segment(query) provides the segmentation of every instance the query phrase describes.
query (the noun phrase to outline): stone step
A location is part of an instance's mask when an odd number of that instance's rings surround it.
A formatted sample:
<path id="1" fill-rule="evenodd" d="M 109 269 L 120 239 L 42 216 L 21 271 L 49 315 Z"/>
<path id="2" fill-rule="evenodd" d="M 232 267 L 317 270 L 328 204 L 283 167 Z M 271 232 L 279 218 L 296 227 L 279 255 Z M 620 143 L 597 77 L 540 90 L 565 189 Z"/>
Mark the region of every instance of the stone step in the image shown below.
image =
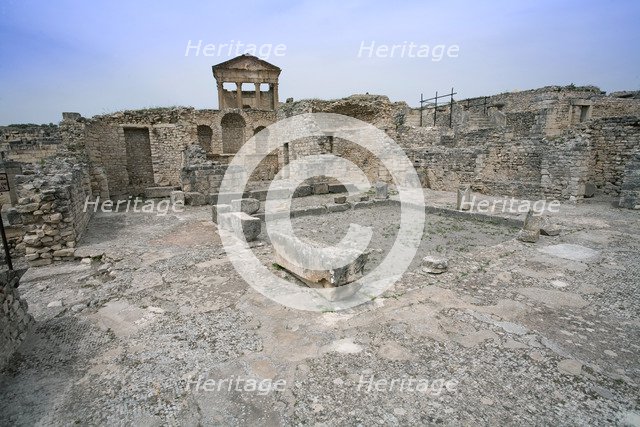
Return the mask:
<path id="1" fill-rule="evenodd" d="M 144 193 L 146 198 L 150 199 L 155 198 L 169 198 L 172 191 L 179 190 L 179 187 L 171 186 L 164 186 L 160 187 L 149 187 L 145 188 Z"/>

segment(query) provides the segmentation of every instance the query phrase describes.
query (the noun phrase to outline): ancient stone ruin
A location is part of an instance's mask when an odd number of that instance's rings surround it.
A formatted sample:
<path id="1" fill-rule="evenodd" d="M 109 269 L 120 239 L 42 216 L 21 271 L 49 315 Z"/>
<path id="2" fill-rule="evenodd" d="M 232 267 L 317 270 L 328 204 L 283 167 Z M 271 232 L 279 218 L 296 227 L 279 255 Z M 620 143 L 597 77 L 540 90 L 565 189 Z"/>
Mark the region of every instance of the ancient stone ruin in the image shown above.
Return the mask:
<path id="1" fill-rule="evenodd" d="M 526 413 L 536 405 L 557 408 L 549 423 L 561 424 L 573 410 L 580 412 L 579 425 L 632 417 L 637 395 L 637 265 L 638 210 L 640 206 L 640 91 L 605 93 L 595 86 L 551 86 L 417 107 L 379 95 L 359 94 L 331 100 L 312 99 L 279 101 L 280 68 L 254 56 L 242 55 L 212 67 L 219 109 L 180 107 L 128 110 L 88 117 L 65 111 L 59 124 L 0 126 L 1 167 L 12 191 L 2 194 L 2 216 L 14 264 L 28 272 L 5 277 L 0 290 L 1 356 L 12 395 L 0 394 L 10 405 L 9 423 L 160 424 L 306 423 L 313 415 L 321 423 L 351 424 L 373 419 L 414 425 L 437 422 L 425 415 L 403 420 L 404 408 L 391 409 L 395 418 L 377 412 L 393 399 L 381 392 L 363 395 L 373 375 L 447 375 L 449 385 L 425 402 L 426 391 L 401 396 L 414 408 L 430 406 L 457 416 L 450 424 L 474 424 L 469 420 L 513 424 L 540 423 Z M 402 148 L 416 172 L 424 204 L 401 201 L 402 187 L 379 156 L 332 131 L 274 145 L 269 126 L 309 113 L 330 113 L 352 117 L 374 127 Z M 406 267 L 390 287 L 367 295 L 362 282 L 392 250 L 404 209 L 425 213 L 426 223 L 411 230 L 419 245 Z M 193 395 L 190 387 L 232 375 L 236 378 L 285 378 L 289 388 L 258 401 L 241 391 Z M 322 157 L 331 155 L 356 165 L 370 185 L 363 189 L 322 172 Z M 310 246 L 335 247 L 354 223 L 372 232 L 366 252 L 343 247 L 319 256 Z M 292 188 L 269 187 L 286 180 L 298 161 L 313 157 L 318 172 Z M 276 292 L 269 281 L 261 288 L 248 286 L 249 253 L 261 263 L 253 276 L 270 275 L 290 286 Z M 56 408 L 29 419 L 25 402 L 61 393 Z M 296 236 L 266 227 L 269 219 L 290 219 Z M 222 192 L 223 182 L 248 183 L 237 193 Z M 231 259 L 229 245 L 247 258 Z M 314 307 L 295 310 L 303 297 Z M 337 267 L 333 261 L 341 256 L 351 261 Z M 488 396 L 502 395 L 504 408 Z M 251 173 L 244 165 L 260 159 Z M 256 414 L 242 412 L 255 404 Z M 357 297 L 364 303 L 348 306 Z"/>

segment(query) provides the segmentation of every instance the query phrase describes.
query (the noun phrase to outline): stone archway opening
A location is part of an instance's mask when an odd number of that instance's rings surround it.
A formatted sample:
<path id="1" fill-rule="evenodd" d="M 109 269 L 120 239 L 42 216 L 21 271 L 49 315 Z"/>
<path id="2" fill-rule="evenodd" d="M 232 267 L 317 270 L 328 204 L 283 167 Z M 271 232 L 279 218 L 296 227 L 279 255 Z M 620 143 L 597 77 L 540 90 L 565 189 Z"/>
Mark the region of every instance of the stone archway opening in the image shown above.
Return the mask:
<path id="1" fill-rule="evenodd" d="M 222 133 L 222 146 L 223 154 L 236 154 L 245 142 L 244 134 L 246 123 L 243 117 L 237 113 L 228 113 L 223 116 L 221 123 Z"/>

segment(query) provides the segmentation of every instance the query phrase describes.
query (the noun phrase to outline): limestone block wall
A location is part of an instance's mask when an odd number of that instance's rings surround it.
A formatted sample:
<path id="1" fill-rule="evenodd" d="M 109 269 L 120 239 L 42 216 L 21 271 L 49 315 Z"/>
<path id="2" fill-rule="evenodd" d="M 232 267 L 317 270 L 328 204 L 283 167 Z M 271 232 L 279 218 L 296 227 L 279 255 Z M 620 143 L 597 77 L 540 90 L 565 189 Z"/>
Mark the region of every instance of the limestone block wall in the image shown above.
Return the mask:
<path id="1" fill-rule="evenodd" d="M 595 184 L 601 193 L 616 196 L 620 194 L 626 170 L 627 164 L 640 146 L 640 116 L 628 116 L 626 117 L 611 117 L 593 120 L 578 128 L 577 132 L 590 140 L 592 149 L 590 166 L 587 179 Z"/>
<path id="2" fill-rule="evenodd" d="M 19 346 L 26 337 L 34 323 L 34 319 L 28 312 L 28 306 L 26 301 L 20 297 L 19 291 L 15 288 L 19 285 L 19 273 L 15 271 L 0 272 L 0 369 L 4 367 L 13 353 Z"/>
<path id="3" fill-rule="evenodd" d="M 5 159 L 26 163 L 38 162 L 46 158 L 56 154 L 61 145 L 62 140 L 61 131 L 57 125 L 51 124 L 45 125 L 23 124 L 19 125 L 0 126 L 0 150 L 3 154 Z"/>
<path id="4" fill-rule="evenodd" d="M 640 209 L 640 149 L 636 149 L 627 162 L 624 173 L 620 194 L 619 205 L 629 209 Z"/>
<path id="5" fill-rule="evenodd" d="M 37 166 L 16 177 L 18 198 L 18 203 L 15 207 L 16 217 L 12 225 L 21 225 L 24 234 L 21 242 L 16 249 L 24 252 L 27 260 L 33 266 L 50 264 L 53 260 L 73 259 L 76 244 L 84 232 L 94 210 L 84 208 L 86 199 L 96 200 L 91 188 L 91 177 L 84 159 L 76 157 L 51 158 L 42 166 Z"/>
<path id="6" fill-rule="evenodd" d="M 85 119 L 78 116 L 69 117 L 62 122 L 82 123 L 83 131 L 69 132 L 68 144 L 85 148 L 95 170 L 93 174 L 93 191 L 106 186 L 111 196 L 118 197 L 142 192 L 145 186 L 180 186 L 183 182 L 183 150 L 192 145 L 202 145 L 203 126 L 210 130 L 206 132 L 210 137 L 210 147 L 204 147 L 206 156 L 220 163 L 228 163 L 234 154 L 223 154 L 222 141 L 222 120 L 226 114 L 235 113 L 241 116 L 245 124 L 244 132 L 244 141 L 248 140 L 258 128 L 267 126 L 275 121 L 277 112 L 271 111 L 233 109 L 223 110 L 197 110 L 184 107 L 124 111 Z M 137 150 L 146 144 L 136 144 L 126 135 L 137 132 L 148 132 L 149 149 Z M 141 171 L 147 171 L 143 180 L 139 175 Z M 201 129 L 199 140 L 198 125 Z M 102 181 L 106 175 L 106 183 Z"/>

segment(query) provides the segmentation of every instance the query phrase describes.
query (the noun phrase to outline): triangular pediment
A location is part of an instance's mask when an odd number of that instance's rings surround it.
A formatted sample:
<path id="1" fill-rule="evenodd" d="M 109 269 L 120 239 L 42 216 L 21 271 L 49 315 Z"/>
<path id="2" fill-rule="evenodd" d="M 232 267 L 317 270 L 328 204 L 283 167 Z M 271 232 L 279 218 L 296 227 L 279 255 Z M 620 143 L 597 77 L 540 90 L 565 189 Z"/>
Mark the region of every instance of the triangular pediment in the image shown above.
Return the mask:
<path id="1" fill-rule="evenodd" d="M 218 70 L 239 70 L 256 71 L 263 70 L 280 71 L 280 68 L 272 64 L 257 57 L 248 54 L 244 54 L 213 66 L 214 72 Z"/>

